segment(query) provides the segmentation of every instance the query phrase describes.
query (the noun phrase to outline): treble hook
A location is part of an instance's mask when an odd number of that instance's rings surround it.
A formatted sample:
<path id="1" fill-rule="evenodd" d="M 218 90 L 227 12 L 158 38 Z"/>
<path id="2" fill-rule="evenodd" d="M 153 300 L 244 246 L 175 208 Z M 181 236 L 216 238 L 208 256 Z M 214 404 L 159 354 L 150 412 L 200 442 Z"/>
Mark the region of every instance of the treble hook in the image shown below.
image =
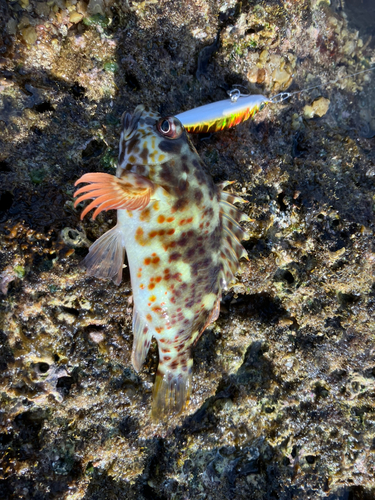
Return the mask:
<path id="1" fill-rule="evenodd" d="M 250 95 L 250 94 L 242 94 L 238 88 L 234 88 L 226 92 L 229 95 L 231 102 L 237 102 L 238 98 L 241 97 L 246 97 Z M 238 87 L 247 88 L 243 86 L 238 84 L 238 85 L 235 86 Z"/>

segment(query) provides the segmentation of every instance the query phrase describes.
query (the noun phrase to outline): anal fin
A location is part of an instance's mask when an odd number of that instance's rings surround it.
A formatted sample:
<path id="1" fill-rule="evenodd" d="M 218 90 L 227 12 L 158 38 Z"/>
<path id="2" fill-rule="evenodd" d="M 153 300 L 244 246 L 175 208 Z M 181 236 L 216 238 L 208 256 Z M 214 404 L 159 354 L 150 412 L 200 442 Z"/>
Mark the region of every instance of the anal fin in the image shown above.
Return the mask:
<path id="1" fill-rule="evenodd" d="M 132 358 L 132 363 L 135 370 L 139 372 L 144 362 L 150 347 L 152 335 L 152 333 L 147 325 L 138 312 L 134 305 L 133 314 L 133 333 L 134 337 L 133 341 Z"/>
<path id="2" fill-rule="evenodd" d="M 121 283 L 125 252 L 125 248 L 123 242 L 123 237 L 121 229 L 117 225 L 108 231 L 89 247 L 89 253 L 85 258 L 81 264 L 87 268 L 87 274 L 98 278 L 111 279 L 118 285 Z"/>
<path id="3" fill-rule="evenodd" d="M 195 346 L 201 336 L 206 329 L 209 325 L 217 320 L 219 316 L 220 312 L 220 302 L 221 298 L 219 297 L 216 301 L 206 321 L 206 322 L 203 327 L 198 333 L 198 334 L 195 339 L 193 345 Z"/>

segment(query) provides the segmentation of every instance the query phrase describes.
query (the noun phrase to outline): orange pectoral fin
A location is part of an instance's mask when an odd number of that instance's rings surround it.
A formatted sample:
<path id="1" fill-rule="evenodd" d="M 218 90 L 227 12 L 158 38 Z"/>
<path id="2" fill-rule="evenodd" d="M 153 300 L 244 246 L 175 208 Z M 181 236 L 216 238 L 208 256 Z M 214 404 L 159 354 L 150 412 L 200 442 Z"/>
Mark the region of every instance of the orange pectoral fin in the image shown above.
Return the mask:
<path id="1" fill-rule="evenodd" d="M 129 172 L 121 179 L 113 175 L 104 173 L 92 173 L 84 174 L 75 184 L 75 186 L 86 181 L 89 184 L 80 188 L 75 192 L 74 196 L 78 197 L 74 204 L 74 208 L 81 202 L 88 199 L 94 199 L 83 211 L 81 215 L 81 220 L 91 209 L 96 208 L 92 217 L 94 220 L 100 212 L 104 210 L 117 209 L 125 209 L 132 210 L 145 208 L 149 203 L 151 195 L 154 190 L 154 184 L 146 178 L 137 174 Z"/>

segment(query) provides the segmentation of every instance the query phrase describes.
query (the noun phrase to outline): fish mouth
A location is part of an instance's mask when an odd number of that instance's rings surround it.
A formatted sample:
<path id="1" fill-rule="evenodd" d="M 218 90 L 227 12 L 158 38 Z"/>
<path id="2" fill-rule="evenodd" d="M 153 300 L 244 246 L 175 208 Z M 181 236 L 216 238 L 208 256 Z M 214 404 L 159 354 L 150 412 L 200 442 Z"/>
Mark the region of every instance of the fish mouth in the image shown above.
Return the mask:
<path id="1" fill-rule="evenodd" d="M 128 113 L 124 113 L 122 117 L 122 122 L 124 138 L 127 142 L 134 134 L 137 130 L 139 121 L 145 108 L 143 105 L 138 105 L 135 109 L 133 114 Z"/>

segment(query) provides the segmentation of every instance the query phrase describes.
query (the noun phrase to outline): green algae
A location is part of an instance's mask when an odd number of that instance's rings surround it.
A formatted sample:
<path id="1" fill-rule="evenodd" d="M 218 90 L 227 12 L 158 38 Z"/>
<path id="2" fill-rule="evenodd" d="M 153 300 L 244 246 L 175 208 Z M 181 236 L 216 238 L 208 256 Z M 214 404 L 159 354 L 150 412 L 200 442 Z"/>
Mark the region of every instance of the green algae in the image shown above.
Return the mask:
<path id="1" fill-rule="evenodd" d="M 25 278 L 26 272 L 25 268 L 19 265 L 14 267 L 14 271 L 17 277 L 21 279 Z"/>
<path id="2" fill-rule="evenodd" d="M 118 70 L 118 65 L 116 62 L 112 61 L 108 61 L 103 64 L 103 69 L 106 71 L 114 73 L 115 72 Z"/>
<path id="3" fill-rule="evenodd" d="M 106 28 L 110 23 L 111 22 L 109 18 L 101 14 L 97 13 L 92 16 L 83 18 L 83 23 L 87 26 L 99 26 L 103 28 Z"/>
<path id="4" fill-rule="evenodd" d="M 30 173 L 30 178 L 33 183 L 33 184 L 38 185 L 42 183 L 45 178 L 47 174 L 46 170 L 42 168 L 33 170 Z"/>

